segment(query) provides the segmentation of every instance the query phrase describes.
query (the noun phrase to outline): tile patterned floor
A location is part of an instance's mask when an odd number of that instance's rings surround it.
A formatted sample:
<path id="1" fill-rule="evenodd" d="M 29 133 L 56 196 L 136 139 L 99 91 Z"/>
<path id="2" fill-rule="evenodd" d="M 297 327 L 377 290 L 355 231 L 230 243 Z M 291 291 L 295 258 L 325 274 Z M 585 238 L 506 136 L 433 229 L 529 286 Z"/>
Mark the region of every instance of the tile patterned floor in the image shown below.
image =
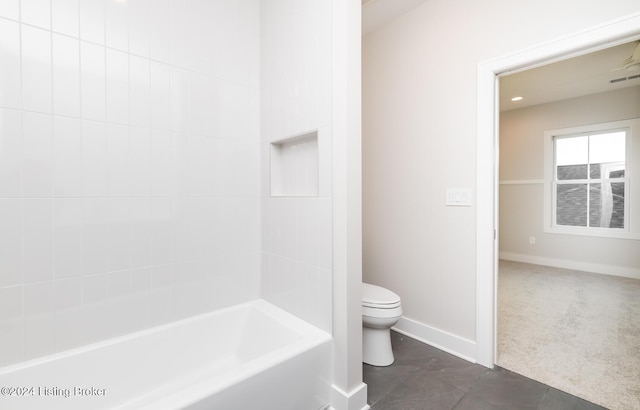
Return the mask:
<path id="1" fill-rule="evenodd" d="M 387 367 L 376 367 L 363 364 L 364 381 L 368 386 L 368 403 L 372 410 L 494 410 L 499 409 L 520 410 L 596 410 L 604 408 L 525 377 L 497 367 L 492 370 L 469 362 L 392 331 L 392 341 L 395 357 L 395 363 Z"/>

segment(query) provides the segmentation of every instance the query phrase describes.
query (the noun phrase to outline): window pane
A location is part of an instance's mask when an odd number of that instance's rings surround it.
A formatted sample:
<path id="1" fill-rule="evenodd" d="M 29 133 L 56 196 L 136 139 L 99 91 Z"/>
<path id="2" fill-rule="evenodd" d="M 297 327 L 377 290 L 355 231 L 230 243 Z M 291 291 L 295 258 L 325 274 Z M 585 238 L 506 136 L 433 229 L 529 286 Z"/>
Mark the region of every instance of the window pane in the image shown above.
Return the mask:
<path id="1" fill-rule="evenodd" d="M 610 228 L 615 228 L 624 229 L 625 195 L 625 182 L 617 182 L 615 183 L 610 183 L 612 193 L 613 203 L 613 207 L 611 221 L 609 225 Z"/>
<path id="2" fill-rule="evenodd" d="M 618 132 L 594 135 L 590 136 L 589 147 L 590 177 L 595 179 L 618 178 L 624 177 L 625 171 L 625 137 L 626 133 L 623 131 Z"/>
<path id="3" fill-rule="evenodd" d="M 590 136 L 589 147 L 589 161 L 592 163 L 605 163 L 620 162 L 624 163 L 625 159 L 625 139 L 626 133 L 622 131 L 610 133 L 593 135 Z"/>
<path id="4" fill-rule="evenodd" d="M 589 220 L 590 226 L 594 227 L 613 228 L 624 229 L 624 209 L 625 183 L 621 182 L 615 182 L 617 183 L 590 184 L 590 194 L 589 205 L 590 203 Z"/>
<path id="5" fill-rule="evenodd" d="M 590 164 L 590 178 L 595 179 L 622 178 L 624 178 L 625 174 L 625 166 L 624 162 L 619 162 L 615 163 L 604 163 Z"/>
<path id="6" fill-rule="evenodd" d="M 589 143 L 588 140 L 588 136 L 578 136 L 580 137 L 555 138 L 556 152 L 556 165 L 568 165 L 587 164 L 589 159 L 588 154 Z"/>
<path id="7" fill-rule="evenodd" d="M 589 142 L 587 136 L 579 136 L 581 137 L 555 138 L 556 172 L 557 180 L 587 179 Z"/>
<path id="8" fill-rule="evenodd" d="M 557 167 L 557 180 L 568 180 L 583 179 L 587 179 L 587 174 L 588 166 L 586 163 L 581 165 L 566 165 Z"/>
<path id="9" fill-rule="evenodd" d="M 556 191 L 556 224 L 570 226 L 587 226 L 587 184 L 558 184 Z"/>

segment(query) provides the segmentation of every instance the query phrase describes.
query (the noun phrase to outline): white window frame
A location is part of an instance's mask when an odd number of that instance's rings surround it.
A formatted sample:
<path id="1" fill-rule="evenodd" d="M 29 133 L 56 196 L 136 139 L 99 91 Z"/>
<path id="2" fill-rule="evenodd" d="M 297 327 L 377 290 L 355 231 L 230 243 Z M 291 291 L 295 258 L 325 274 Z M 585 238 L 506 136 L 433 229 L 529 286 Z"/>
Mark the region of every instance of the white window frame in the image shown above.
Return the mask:
<path id="1" fill-rule="evenodd" d="M 632 149 L 632 143 L 634 132 L 640 132 L 640 119 L 627 120 L 603 123 L 545 131 L 544 136 L 545 161 L 544 168 L 544 232 L 548 233 L 628 239 L 640 239 L 640 234 L 631 232 L 630 208 L 632 201 L 631 182 L 634 174 L 635 164 L 630 161 Z M 555 150 L 554 137 L 568 137 L 582 135 L 604 133 L 608 131 L 622 131 L 627 131 L 625 145 L 625 175 L 622 179 L 625 183 L 624 228 L 609 228 L 556 225 L 556 193 L 554 181 L 555 175 Z"/>

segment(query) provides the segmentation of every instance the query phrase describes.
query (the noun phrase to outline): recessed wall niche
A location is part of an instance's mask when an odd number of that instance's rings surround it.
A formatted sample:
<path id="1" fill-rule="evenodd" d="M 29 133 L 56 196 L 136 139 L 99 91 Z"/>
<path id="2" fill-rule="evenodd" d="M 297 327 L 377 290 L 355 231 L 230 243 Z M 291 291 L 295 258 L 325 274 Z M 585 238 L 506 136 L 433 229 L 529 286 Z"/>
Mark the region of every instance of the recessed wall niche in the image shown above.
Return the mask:
<path id="1" fill-rule="evenodd" d="M 272 142 L 270 148 L 270 160 L 271 196 L 318 197 L 319 177 L 318 136 L 317 130 Z"/>

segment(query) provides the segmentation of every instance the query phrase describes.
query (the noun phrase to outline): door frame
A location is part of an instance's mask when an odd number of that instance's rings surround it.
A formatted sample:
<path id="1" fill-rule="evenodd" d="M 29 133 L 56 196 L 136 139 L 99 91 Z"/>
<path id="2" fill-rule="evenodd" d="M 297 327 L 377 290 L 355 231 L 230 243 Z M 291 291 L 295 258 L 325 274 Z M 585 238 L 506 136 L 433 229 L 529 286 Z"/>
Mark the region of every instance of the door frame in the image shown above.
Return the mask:
<path id="1" fill-rule="evenodd" d="M 498 219 L 499 115 L 499 76 L 509 73 L 513 73 L 607 48 L 635 40 L 640 39 L 640 13 L 635 13 L 583 31 L 514 53 L 478 64 L 477 73 L 476 196 L 476 362 L 492 369 L 497 359 L 497 329 Z"/>

